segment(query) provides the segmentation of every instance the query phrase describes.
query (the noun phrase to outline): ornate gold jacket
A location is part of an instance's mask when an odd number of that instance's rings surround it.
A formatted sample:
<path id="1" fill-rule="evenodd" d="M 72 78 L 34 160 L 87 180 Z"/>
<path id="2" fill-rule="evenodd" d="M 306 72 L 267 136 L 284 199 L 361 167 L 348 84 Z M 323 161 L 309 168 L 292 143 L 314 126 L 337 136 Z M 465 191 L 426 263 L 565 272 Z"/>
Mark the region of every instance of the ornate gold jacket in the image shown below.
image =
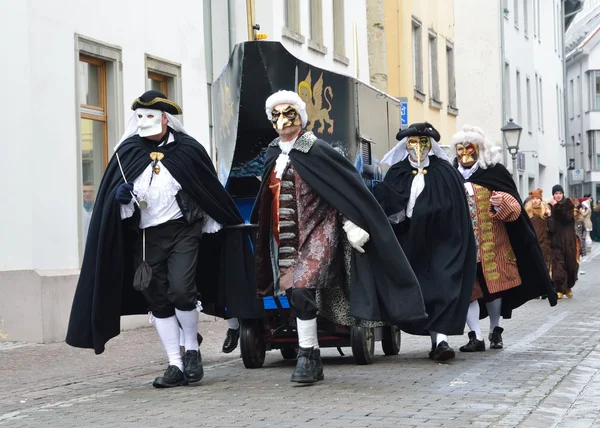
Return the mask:
<path id="1" fill-rule="evenodd" d="M 473 195 L 469 194 L 469 201 L 471 208 L 471 215 L 473 222 L 475 236 L 478 248 L 478 261 L 481 265 L 489 293 L 492 294 L 510 289 L 519 286 L 521 282 L 516 263 L 516 258 L 510 243 L 507 231 L 504 223 L 516 221 L 519 216 L 522 208 L 519 202 L 508 193 L 498 192 L 503 195 L 503 201 L 496 211 L 490 203 L 491 193 L 489 189 L 478 185 L 473 185 Z"/>

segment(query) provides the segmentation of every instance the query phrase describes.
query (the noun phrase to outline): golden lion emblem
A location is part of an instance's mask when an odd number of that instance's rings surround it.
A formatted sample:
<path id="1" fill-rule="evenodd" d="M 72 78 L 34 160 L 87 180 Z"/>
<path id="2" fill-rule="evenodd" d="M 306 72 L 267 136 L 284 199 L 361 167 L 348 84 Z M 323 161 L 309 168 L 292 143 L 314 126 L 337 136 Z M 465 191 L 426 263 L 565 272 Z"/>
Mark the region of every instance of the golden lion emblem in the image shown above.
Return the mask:
<path id="1" fill-rule="evenodd" d="M 298 84 L 298 93 L 303 101 L 306 103 L 306 111 L 308 116 L 308 120 L 306 129 L 311 132 L 318 121 L 320 125 L 316 132 L 323 134 L 326 124 L 330 125 L 326 132 L 333 135 L 334 127 L 334 120 L 331 119 L 329 113 L 332 107 L 331 102 L 334 96 L 331 86 L 323 87 L 323 72 L 312 88 L 311 86 L 311 73 L 310 69 L 305 79 Z M 327 109 L 323 108 L 323 97 L 329 106 Z"/>

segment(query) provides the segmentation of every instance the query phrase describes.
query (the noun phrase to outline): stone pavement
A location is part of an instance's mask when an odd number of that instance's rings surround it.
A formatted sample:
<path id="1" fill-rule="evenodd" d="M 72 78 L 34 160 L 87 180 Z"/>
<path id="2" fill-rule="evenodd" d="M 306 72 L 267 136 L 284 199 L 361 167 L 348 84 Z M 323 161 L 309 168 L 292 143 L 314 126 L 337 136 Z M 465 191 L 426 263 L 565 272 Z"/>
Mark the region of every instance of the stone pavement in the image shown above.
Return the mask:
<path id="1" fill-rule="evenodd" d="M 400 356 L 385 357 L 378 344 L 374 364 L 367 366 L 355 366 L 350 349 L 344 349 L 347 355 L 342 358 L 334 349 L 324 349 L 325 381 L 312 386 L 294 386 L 289 380 L 294 363 L 282 359 L 278 351 L 270 351 L 263 369 L 245 370 L 237 352 L 228 356 L 219 352 L 226 328 L 225 322 L 202 322 L 199 328 L 205 338 L 202 348 L 206 377 L 198 385 L 167 390 L 153 389 L 150 382 L 166 368 L 160 343 L 152 327 L 124 333 L 109 343 L 104 354 L 97 356 L 91 351 L 72 348 L 64 344 L 41 345 L 0 344 L 0 427 L 93 427 L 97 426 L 224 427 L 466 427 L 600 427 L 600 312 L 597 308 L 600 271 L 599 245 L 585 263 L 572 300 L 562 300 L 552 309 L 545 300 L 534 300 L 515 312 L 513 319 L 503 321 L 505 349 L 473 354 L 458 354 L 456 360 L 440 365 L 427 359 L 430 339 L 403 334 Z M 467 341 L 466 336 L 450 338 L 455 349 Z"/>

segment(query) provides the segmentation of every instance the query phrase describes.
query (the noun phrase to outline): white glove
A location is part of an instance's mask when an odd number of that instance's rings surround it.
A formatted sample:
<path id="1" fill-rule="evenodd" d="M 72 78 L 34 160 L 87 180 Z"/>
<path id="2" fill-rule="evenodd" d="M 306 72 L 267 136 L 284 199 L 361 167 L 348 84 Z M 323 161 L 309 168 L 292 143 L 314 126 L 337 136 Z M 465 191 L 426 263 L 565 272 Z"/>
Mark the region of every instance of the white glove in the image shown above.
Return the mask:
<path id="1" fill-rule="evenodd" d="M 343 229 L 346 233 L 349 242 L 354 249 L 361 253 L 365 253 L 365 250 L 362 248 L 365 243 L 369 241 L 370 237 L 369 233 L 364 230 L 353 223 L 347 219 L 344 223 Z"/>

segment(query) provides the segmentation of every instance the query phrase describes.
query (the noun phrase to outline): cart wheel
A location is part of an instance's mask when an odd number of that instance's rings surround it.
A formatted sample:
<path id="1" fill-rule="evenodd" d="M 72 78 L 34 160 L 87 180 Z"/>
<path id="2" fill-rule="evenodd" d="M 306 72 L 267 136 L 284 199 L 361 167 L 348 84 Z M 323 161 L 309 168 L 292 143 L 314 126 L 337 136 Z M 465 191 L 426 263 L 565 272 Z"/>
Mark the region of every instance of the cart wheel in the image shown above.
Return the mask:
<path id="1" fill-rule="evenodd" d="M 242 320 L 240 335 L 240 348 L 244 366 L 247 368 L 261 368 L 264 363 L 266 351 L 266 346 L 263 339 L 263 329 L 262 322 L 250 320 Z"/>
<path id="2" fill-rule="evenodd" d="M 389 356 L 398 354 L 400 350 L 401 344 L 401 331 L 398 326 L 387 326 L 383 328 L 383 334 L 381 342 L 382 348 L 385 355 Z"/>
<path id="3" fill-rule="evenodd" d="M 284 348 L 280 349 L 281 354 L 284 359 L 288 360 L 292 360 L 297 358 L 298 350 L 298 348 L 292 347 L 286 347 L 288 348 Z"/>
<path id="4" fill-rule="evenodd" d="M 374 332 L 373 328 L 359 327 L 353 326 L 351 329 L 351 346 L 353 355 L 357 364 L 360 365 L 366 365 L 371 364 L 373 359 L 375 342 L 374 337 Z"/>

